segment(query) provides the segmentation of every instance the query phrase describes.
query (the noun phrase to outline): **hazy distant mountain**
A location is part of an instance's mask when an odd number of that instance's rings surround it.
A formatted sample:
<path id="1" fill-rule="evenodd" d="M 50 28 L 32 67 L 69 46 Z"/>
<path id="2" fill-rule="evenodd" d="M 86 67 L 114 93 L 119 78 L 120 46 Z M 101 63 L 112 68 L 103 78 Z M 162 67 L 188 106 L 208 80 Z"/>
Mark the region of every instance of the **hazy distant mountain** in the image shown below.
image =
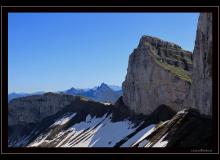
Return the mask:
<path id="1" fill-rule="evenodd" d="M 13 99 L 27 96 L 29 94 L 27 93 L 18 93 L 12 92 L 14 93 L 10 93 L 8 96 L 8 102 L 12 100 Z"/>
<path id="2" fill-rule="evenodd" d="M 100 86 L 92 87 L 94 88 L 81 89 L 77 89 L 73 87 L 67 90 L 53 93 L 62 93 L 70 95 L 78 95 L 83 96 L 95 101 L 105 102 L 114 103 L 122 94 L 122 92 L 121 87 L 114 85 L 108 85 L 104 83 L 103 82 Z M 28 93 L 15 93 L 15 92 L 8 94 L 8 102 L 12 100 L 12 99 L 24 97 L 34 95 L 39 95 L 44 93 L 46 92 L 41 91 L 40 92 Z"/>
<path id="3" fill-rule="evenodd" d="M 121 87 L 114 85 L 109 85 L 110 88 L 115 91 L 121 91 L 123 89 Z"/>
<path id="4" fill-rule="evenodd" d="M 115 103 L 117 100 L 122 94 L 122 92 L 121 87 L 112 85 L 110 86 L 104 83 L 103 82 L 100 86 L 89 89 L 84 90 L 82 89 L 78 89 L 72 88 L 65 91 L 64 92 L 65 94 L 74 95 L 78 95 L 83 96 L 96 101 L 105 102 Z"/>
<path id="5" fill-rule="evenodd" d="M 76 89 L 73 87 L 69 89 L 63 92 L 70 95 L 75 95 L 83 93 L 85 91 L 82 89 Z"/>
<path id="6" fill-rule="evenodd" d="M 19 93 L 13 92 L 9 94 L 8 95 L 8 102 L 12 100 L 12 99 L 24 97 L 32 95 L 40 95 L 44 93 L 43 91 L 38 91 L 40 92 L 26 93 Z"/>

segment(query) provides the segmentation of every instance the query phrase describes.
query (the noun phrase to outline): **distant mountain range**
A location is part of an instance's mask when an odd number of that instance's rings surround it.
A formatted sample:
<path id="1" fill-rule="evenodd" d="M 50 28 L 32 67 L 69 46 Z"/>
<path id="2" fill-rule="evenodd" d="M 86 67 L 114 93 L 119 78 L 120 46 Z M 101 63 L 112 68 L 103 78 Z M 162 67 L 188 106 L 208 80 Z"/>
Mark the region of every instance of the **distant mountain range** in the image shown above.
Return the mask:
<path id="1" fill-rule="evenodd" d="M 28 96 L 35 95 L 41 95 L 45 93 L 46 92 L 40 91 L 39 92 L 27 93 L 15 93 L 15 92 L 8 94 L 8 102 L 14 99 Z"/>
<path id="2" fill-rule="evenodd" d="M 71 95 L 77 95 L 86 97 L 92 100 L 101 102 L 110 103 L 115 103 L 120 96 L 122 95 L 122 91 L 121 87 L 114 85 L 108 85 L 104 83 L 103 82 L 100 86 L 92 87 L 94 88 L 82 89 L 77 89 L 73 87 L 67 90 L 61 91 L 57 93 L 59 93 Z M 34 95 L 40 95 L 46 93 L 41 91 L 42 92 L 26 93 L 10 93 L 8 96 L 8 102 L 12 100 L 12 99 L 24 97 Z"/>

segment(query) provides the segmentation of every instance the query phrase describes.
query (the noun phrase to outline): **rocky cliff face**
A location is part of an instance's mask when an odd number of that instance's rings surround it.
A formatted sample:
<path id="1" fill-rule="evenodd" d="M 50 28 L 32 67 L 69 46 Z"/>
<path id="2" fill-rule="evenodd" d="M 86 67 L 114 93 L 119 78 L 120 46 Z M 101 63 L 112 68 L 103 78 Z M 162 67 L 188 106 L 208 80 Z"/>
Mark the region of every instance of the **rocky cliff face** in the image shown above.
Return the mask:
<path id="1" fill-rule="evenodd" d="M 193 69 L 192 84 L 189 97 L 186 101 L 186 106 L 190 106 L 197 109 L 203 114 L 212 115 L 212 14 L 210 13 L 201 13 L 198 22 L 198 23 L 195 46 L 193 53 Z"/>
<path id="2" fill-rule="evenodd" d="M 8 124 L 9 126 L 21 124 L 30 123 L 35 123 L 40 121 L 44 118 L 52 115 L 56 113 L 72 102 L 77 98 L 69 95 L 60 95 L 51 93 L 47 93 L 43 95 L 38 95 L 30 96 L 12 100 L 9 104 L 8 111 L 9 115 L 8 116 Z"/>
<path id="3" fill-rule="evenodd" d="M 129 57 L 129 63 L 127 71 L 126 80 L 124 81 L 122 86 L 123 90 L 123 101 L 129 108 L 137 113 L 148 114 L 155 110 L 158 106 L 163 105 L 171 106 L 170 107 L 175 110 L 180 110 L 184 100 L 187 96 L 189 89 L 191 81 L 192 63 L 192 54 L 189 52 L 184 50 L 179 46 L 173 43 L 167 42 L 157 38 L 148 36 L 143 36 L 140 41 L 138 46 Z"/>

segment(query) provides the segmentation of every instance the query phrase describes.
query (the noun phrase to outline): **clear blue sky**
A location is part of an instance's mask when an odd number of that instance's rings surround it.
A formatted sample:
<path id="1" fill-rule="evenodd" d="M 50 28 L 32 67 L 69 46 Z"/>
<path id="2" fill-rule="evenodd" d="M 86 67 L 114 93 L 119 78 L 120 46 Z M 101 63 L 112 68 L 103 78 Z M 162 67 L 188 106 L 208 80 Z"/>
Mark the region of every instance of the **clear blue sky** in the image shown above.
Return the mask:
<path id="1" fill-rule="evenodd" d="M 8 61 L 9 73 L 9 92 L 24 92 L 47 91 L 58 91 L 67 89 L 71 87 L 82 88 L 88 88 L 96 86 L 103 82 L 109 84 L 120 85 L 124 81 L 127 69 L 129 56 L 133 50 L 138 44 L 139 40 L 142 35 L 150 35 L 179 44 L 183 49 L 193 51 L 197 24 L 199 13 L 9 13 L 8 32 L 8 53 L 9 57 Z"/>

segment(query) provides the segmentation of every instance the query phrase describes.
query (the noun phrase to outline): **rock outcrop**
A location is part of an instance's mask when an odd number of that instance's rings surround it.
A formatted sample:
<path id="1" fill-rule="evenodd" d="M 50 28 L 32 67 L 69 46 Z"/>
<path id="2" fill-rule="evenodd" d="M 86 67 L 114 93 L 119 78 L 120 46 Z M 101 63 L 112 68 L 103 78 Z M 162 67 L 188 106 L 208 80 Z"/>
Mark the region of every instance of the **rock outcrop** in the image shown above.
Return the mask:
<path id="1" fill-rule="evenodd" d="M 193 53 L 193 69 L 192 84 L 190 90 L 189 98 L 187 98 L 185 105 L 186 106 L 190 106 L 199 110 L 201 114 L 212 115 L 212 14 L 210 13 L 201 13 L 199 17 L 197 31 L 196 37 L 195 46 Z"/>
<path id="2" fill-rule="evenodd" d="M 141 113 L 147 115 L 154 111 L 158 106 L 162 105 L 166 105 L 177 111 L 182 109 L 182 105 L 184 100 L 187 96 L 189 89 L 191 81 L 192 63 L 192 54 L 189 52 L 184 50 L 179 46 L 173 43 L 167 42 L 157 38 L 148 36 L 143 36 L 140 41 L 138 46 L 129 57 L 129 63 L 127 71 L 126 80 L 124 81 L 122 86 L 123 90 L 123 101 L 129 108 L 137 113 Z"/>
<path id="3" fill-rule="evenodd" d="M 137 143 L 133 144 L 132 147 L 174 147 L 179 148 L 183 147 L 188 147 L 196 149 L 197 148 L 205 148 L 210 149 L 212 145 L 212 137 L 211 139 L 212 133 L 212 122 L 211 118 L 206 116 L 200 115 L 198 111 L 194 109 L 190 108 L 192 109 L 187 109 L 179 111 L 176 115 L 171 118 L 170 120 L 163 122 L 157 124 L 154 131 L 146 137 Z"/>

